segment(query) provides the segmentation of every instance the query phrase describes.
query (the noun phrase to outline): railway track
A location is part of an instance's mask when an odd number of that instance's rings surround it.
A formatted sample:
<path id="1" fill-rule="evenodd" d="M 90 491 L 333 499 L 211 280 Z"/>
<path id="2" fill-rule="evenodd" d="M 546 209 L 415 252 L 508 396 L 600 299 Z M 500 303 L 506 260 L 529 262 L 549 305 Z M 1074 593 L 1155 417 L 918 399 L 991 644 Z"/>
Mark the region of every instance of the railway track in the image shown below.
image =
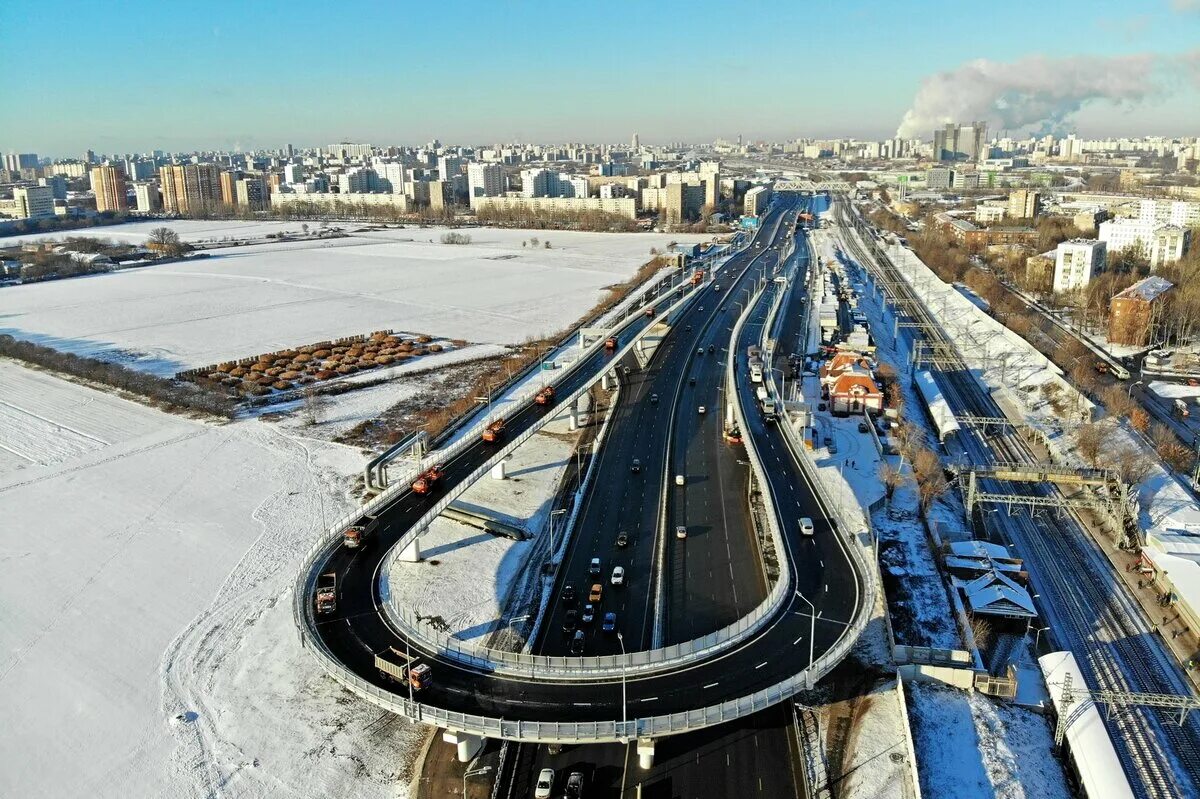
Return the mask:
<path id="1" fill-rule="evenodd" d="M 1151 631 L 1151 626 L 1073 512 L 1061 521 L 1022 508 L 1011 515 L 984 514 L 984 526 L 999 539 L 1014 545 L 1032 566 L 1031 577 L 1057 642 L 1075 654 L 1091 688 L 1152 693 L 1190 693 L 1176 663 Z M 1151 708 L 1138 707 L 1111 713 L 1105 721 L 1136 793 L 1153 799 L 1200 795 L 1200 722 L 1190 718 L 1182 727 Z M 907 315 L 922 322 L 942 355 L 956 350 L 888 258 L 873 261 L 851 240 L 846 241 L 861 265 L 872 266 Z M 935 369 L 938 382 L 956 412 L 996 417 L 1004 414 L 961 361 Z M 997 462 L 1036 463 L 1028 444 L 1012 431 L 997 431 L 990 435 L 974 430 L 964 432 L 963 445 L 974 462 L 986 466 Z M 1050 487 L 989 481 L 991 491 L 1048 495 Z"/>

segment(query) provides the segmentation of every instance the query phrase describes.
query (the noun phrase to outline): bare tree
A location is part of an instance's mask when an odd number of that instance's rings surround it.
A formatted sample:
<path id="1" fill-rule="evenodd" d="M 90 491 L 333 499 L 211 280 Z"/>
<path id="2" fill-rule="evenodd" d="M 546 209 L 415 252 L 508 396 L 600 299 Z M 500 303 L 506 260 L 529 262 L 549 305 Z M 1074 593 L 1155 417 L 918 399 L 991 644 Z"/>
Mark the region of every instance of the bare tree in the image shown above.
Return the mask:
<path id="1" fill-rule="evenodd" d="M 1113 385 L 1105 389 L 1101 394 L 1101 400 L 1111 416 L 1118 418 L 1127 418 L 1137 405 L 1131 398 L 1125 389 L 1118 385 Z"/>
<path id="2" fill-rule="evenodd" d="M 1140 483 L 1148 476 L 1153 464 L 1152 459 L 1145 453 L 1135 448 L 1127 447 L 1118 451 L 1112 461 L 1114 467 L 1122 481 L 1131 486 Z"/>
<path id="3" fill-rule="evenodd" d="M 902 471 L 898 468 L 887 462 L 882 462 L 879 467 L 878 471 L 879 477 L 885 488 L 886 498 L 890 501 L 894 494 L 895 490 L 904 483 L 904 476 Z"/>
<path id="4" fill-rule="evenodd" d="M 176 258 L 184 252 L 184 247 L 177 232 L 167 227 L 159 227 L 150 231 L 148 243 L 153 248 L 165 255 Z"/>
<path id="5" fill-rule="evenodd" d="M 323 397 L 318 393 L 315 385 L 310 385 L 305 388 L 303 395 L 303 415 L 304 423 L 309 426 L 315 426 L 320 422 L 325 402 Z"/>
<path id="6" fill-rule="evenodd" d="M 1134 429 L 1143 434 L 1147 434 L 1150 427 L 1150 418 L 1148 412 L 1142 408 L 1138 407 L 1132 410 L 1129 415 L 1130 423 Z"/>
<path id="7" fill-rule="evenodd" d="M 1076 446 L 1081 456 L 1095 468 L 1099 463 L 1106 431 L 1099 425 L 1094 423 L 1079 425 L 1075 432 L 1075 438 Z"/>
<path id="8" fill-rule="evenodd" d="M 1159 456 L 1168 467 L 1176 471 L 1185 472 L 1191 469 L 1192 462 L 1192 453 L 1190 449 L 1181 444 L 1171 429 L 1161 424 L 1154 424 L 1151 433 L 1151 439 Z"/>

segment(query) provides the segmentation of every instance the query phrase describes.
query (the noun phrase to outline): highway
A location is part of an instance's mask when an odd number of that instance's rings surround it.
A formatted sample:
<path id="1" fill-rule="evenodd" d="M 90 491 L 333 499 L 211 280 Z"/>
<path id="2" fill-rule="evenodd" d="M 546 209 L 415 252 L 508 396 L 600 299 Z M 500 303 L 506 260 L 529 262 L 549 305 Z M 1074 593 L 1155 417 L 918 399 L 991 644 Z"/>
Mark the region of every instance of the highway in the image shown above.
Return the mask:
<path id="1" fill-rule="evenodd" d="M 1057 646 L 1073 651 L 1090 688 L 1147 693 L 1189 694 L 1189 688 L 1172 657 L 1150 629 L 1150 623 L 1114 573 L 1111 566 L 1073 514 L 1057 517 L 1015 508 L 1013 513 L 983 513 L 981 522 L 992 540 L 1011 545 L 1025 561 L 1038 597 L 1038 608 Z M 1105 723 L 1138 796 L 1171 797 L 1200 795 L 1200 724 L 1192 717 L 1181 727 L 1172 719 L 1147 707 L 1132 707 L 1113 714 Z M 989 433 L 975 428 L 963 430 L 960 439 L 973 463 L 985 466 L 998 462 L 1029 463 L 1036 461 L 1027 444 L 1007 427 Z M 966 368 L 934 368 L 935 379 L 955 413 L 1002 417 L 1000 409 Z M 880 271 L 891 293 L 898 290 L 901 304 L 931 331 L 939 331 L 930 314 L 907 291 L 901 277 L 885 258 L 873 260 L 860 250 L 853 253 L 859 263 Z M 1056 489 L 1043 485 L 984 480 L 987 491 L 1048 497 Z"/>
<path id="2" fill-rule="evenodd" d="M 749 428 L 766 461 L 786 468 L 768 469 L 768 489 L 778 510 L 794 590 L 758 630 L 735 645 L 671 671 L 629 674 L 627 687 L 616 677 L 553 681 L 487 674 L 423 648 L 422 641 L 404 641 L 381 615 L 378 570 L 387 550 L 437 498 L 405 493 L 371 524 L 372 545 L 359 550 L 331 549 L 327 556 L 309 565 L 310 584 L 318 573 L 333 570 L 338 576 L 338 610 L 313 624 L 302 621 L 302 632 L 314 632 L 335 661 L 365 681 L 406 700 L 408 691 L 381 678 L 374 668 L 374 654 L 393 646 L 434 662 L 434 684 L 420 693 L 419 702 L 451 712 L 502 718 L 509 722 L 610 722 L 627 717 L 631 720 L 695 710 L 771 688 L 805 669 L 811 656 L 818 657 L 840 639 L 860 608 L 861 583 L 842 544 L 793 461 L 780 433 L 756 412 L 748 412 Z M 722 305 L 696 300 L 682 320 L 703 336 L 719 314 L 737 313 L 734 299 Z M 446 483 L 461 479 L 490 456 L 486 447 L 475 443 L 447 465 Z M 658 357 L 659 369 L 678 382 L 695 350 L 685 350 L 681 344 Z M 631 477 L 623 458 L 611 457 L 602 464 L 598 485 L 619 484 L 622 498 Z M 603 353 L 594 353 L 560 390 L 565 394 L 603 366 Z M 533 422 L 542 409 L 528 405 L 509 420 L 511 436 Z M 784 227 L 778 218 L 790 210 L 782 203 L 759 236 L 774 242 Z M 738 361 L 739 374 L 745 371 L 744 345 L 757 339 L 761 322 L 744 326 Z M 809 515 L 817 525 L 815 536 L 801 536 L 796 518 Z M 748 380 L 737 383 L 745 407 L 753 408 L 753 394 Z M 754 282 L 754 268 L 728 289 L 736 295 Z M 760 320 L 768 308 L 770 294 L 759 297 L 750 317 Z M 644 389 L 630 393 L 647 403 Z M 733 260 L 754 258 L 754 249 Z M 731 275 L 739 266 L 733 262 L 725 267 Z M 592 534 L 616 532 L 610 527 Z M 530 735 L 541 735 L 535 724 Z"/>

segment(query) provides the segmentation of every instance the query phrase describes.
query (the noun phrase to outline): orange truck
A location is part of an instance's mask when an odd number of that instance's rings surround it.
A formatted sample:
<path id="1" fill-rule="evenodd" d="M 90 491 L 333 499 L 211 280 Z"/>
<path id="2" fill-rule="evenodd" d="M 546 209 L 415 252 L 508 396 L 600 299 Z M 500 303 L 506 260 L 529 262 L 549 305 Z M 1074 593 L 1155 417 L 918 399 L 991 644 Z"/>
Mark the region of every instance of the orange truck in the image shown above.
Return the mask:
<path id="1" fill-rule="evenodd" d="M 409 684 L 414 691 L 420 691 L 432 684 L 432 671 L 429 665 L 409 658 L 408 656 L 392 647 L 387 653 L 392 657 L 381 657 L 379 654 L 375 655 L 375 665 L 383 678 Z"/>
<path id="2" fill-rule="evenodd" d="M 555 395 L 555 391 L 553 386 L 546 386 L 535 396 L 535 404 L 546 406 L 551 404 Z"/>
<path id="3" fill-rule="evenodd" d="M 645 312 L 645 315 L 650 318 L 653 318 L 657 313 L 655 306 L 648 306 Z"/>
<path id="4" fill-rule="evenodd" d="M 503 434 L 505 430 L 505 421 L 502 419 L 497 419 L 488 425 L 481 434 L 482 440 L 489 443 L 495 443 Z"/>
<path id="5" fill-rule="evenodd" d="M 705 274 L 703 270 L 696 270 L 691 277 L 690 281 L 692 286 L 698 285 L 703 281 Z"/>
<path id="6" fill-rule="evenodd" d="M 356 525 L 347 528 L 344 532 L 343 537 L 343 544 L 346 548 L 357 549 L 363 545 L 366 531 L 363 526 Z"/>
<path id="7" fill-rule="evenodd" d="M 618 340 L 616 336 L 610 337 L 605 341 L 605 349 L 611 351 L 616 350 L 618 345 Z"/>
<path id="8" fill-rule="evenodd" d="M 314 604 L 319 615 L 326 615 L 332 613 L 336 610 L 336 573 L 328 572 L 318 576 L 314 598 Z"/>
<path id="9" fill-rule="evenodd" d="M 412 490 L 416 493 L 424 495 L 430 493 L 437 483 L 443 476 L 443 467 L 439 466 L 432 466 L 421 474 L 412 484 Z"/>

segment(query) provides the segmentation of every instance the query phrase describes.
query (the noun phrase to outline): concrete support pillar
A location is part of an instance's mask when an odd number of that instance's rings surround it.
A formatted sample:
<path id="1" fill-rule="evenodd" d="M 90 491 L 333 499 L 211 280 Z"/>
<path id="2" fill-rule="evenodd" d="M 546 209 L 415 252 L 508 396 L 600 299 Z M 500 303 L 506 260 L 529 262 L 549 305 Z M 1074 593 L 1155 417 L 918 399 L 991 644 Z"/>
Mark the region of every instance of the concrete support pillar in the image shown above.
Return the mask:
<path id="1" fill-rule="evenodd" d="M 606 372 L 602 376 L 601 386 L 604 391 L 608 391 L 611 390 L 610 374 Z"/>
<path id="2" fill-rule="evenodd" d="M 586 344 L 584 332 L 580 330 L 579 337 L 579 345 L 580 349 L 586 348 Z"/>
<path id="3" fill-rule="evenodd" d="M 502 460 L 494 465 L 490 474 L 493 479 L 498 480 L 506 480 L 506 461 Z"/>
<path id="4" fill-rule="evenodd" d="M 412 563 L 421 562 L 423 559 L 419 543 L 419 536 L 413 539 L 413 541 L 406 546 L 399 555 L 399 559 L 404 562 L 408 562 Z"/>
<path id="5" fill-rule="evenodd" d="M 577 430 L 579 425 L 578 424 L 577 415 L 573 413 L 568 414 L 569 430 L 573 432 Z"/>
<path id="6" fill-rule="evenodd" d="M 650 738 L 639 738 L 637 742 L 637 752 L 639 760 L 639 767 L 644 770 L 652 768 L 654 764 L 654 757 L 655 747 L 654 740 Z"/>
<path id="7" fill-rule="evenodd" d="M 486 739 L 481 736 L 460 732 L 444 731 L 442 736 L 444 741 L 457 746 L 457 758 L 459 762 L 467 763 L 471 761 L 482 749 Z"/>

